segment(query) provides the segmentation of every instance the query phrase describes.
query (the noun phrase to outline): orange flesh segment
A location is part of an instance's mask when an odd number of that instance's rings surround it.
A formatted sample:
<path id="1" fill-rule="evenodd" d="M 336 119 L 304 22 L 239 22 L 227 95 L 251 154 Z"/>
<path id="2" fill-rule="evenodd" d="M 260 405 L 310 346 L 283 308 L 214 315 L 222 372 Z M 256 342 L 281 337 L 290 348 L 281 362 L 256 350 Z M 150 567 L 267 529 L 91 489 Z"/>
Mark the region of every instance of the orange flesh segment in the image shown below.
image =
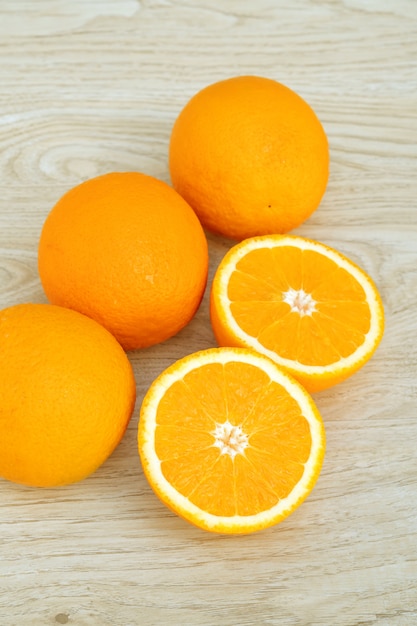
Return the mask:
<path id="1" fill-rule="evenodd" d="M 236 268 L 229 281 L 228 292 L 231 313 L 239 326 L 246 334 L 257 339 L 263 346 L 285 358 L 307 365 L 327 366 L 353 353 L 363 342 L 370 328 L 371 314 L 363 288 L 349 272 L 327 257 L 313 250 L 303 250 L 290 245 L 271 248 L 256 249 L 251 251 L 236 264 Z M 303 291 L 311 296 L 314 301 L 315 310 L 309 315 L 301 315 L 296 311 L 292 311 L 290 304 L 284 301 L 286 292 L 291 289 Z"/>
<path id="2" fill-rule="evenodd" d="M 253 515 L 270 508 L 288 495 L 303 475 L 305 462 L 309 459 L 312 442 L 308 423 L 297 403 L 283 386 L 271 380 L 268 375 L 252 365 L 233 361 L 223 365 L 218 363 L 202 366 L 185 375 L 182 381 L 175 382 L 166 392 L 158 407 L 155 432 L 155 448 L 163 474 L 173 487 L 197 506 L 209 513 L 222 516 Z M 223 453 L 215 445 L 214 428 L 227 421 L 241 428 L 248 438 L 248 446 L 234 457 Z M 210 375 L 210 386 L 206 385 Z"/>

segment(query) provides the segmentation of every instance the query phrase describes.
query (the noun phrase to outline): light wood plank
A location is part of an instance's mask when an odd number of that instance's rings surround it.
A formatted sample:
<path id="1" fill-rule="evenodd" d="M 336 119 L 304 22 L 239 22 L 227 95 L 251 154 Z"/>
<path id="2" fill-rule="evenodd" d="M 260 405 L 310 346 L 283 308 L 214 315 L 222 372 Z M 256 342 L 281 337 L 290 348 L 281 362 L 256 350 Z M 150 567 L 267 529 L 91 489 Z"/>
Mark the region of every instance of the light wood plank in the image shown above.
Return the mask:
<path id="1" fill-rule="evenodd" d="M 252 73 L 273 77 L 298 91 L 315 108 L 330 138 L 332 169 L 328 191 L 318 211 L 295 232 L 335 246 L 363 266 L 374 277 L 383 297 L 387 318 L 386 334 L 377 353 L 367 366 L 344 384 L 314 396 L 326 422 L 328 447 L 322 475 L 310 498 L 288 519 L 275 528 L 247 537 L 222 537 L 198 531 L 169 512 L 150 491 L 141 471 L 135 443 L 139 405 L 150 383 L 170 362 L 192 351 L 215 345 L 208 317 L 208 291 L 194 321 L 176 337 L 162 345 L 130 355 L 138 385 L 138 404 L 124 440 L 107 463 L 86 481 L 66 488 L 39 491 L 0 481 L 0 626 L 74 624 L 78 626 L 195 625 L 364 626 L 412 626 L 417 623 L 416 457 L 417 425 L 416 388 L 417 186 L 417 17 L 414 0 L 227 1 L 145 0 L 2 0 L 0 13 L 0 307 L 26 301 L 46 301 L 37 275 L 36 252 L 41 227 L 50 208 L 66 190 L 83 180 L 108 171 L 139 170 L 168 181 L 167 150 L 172 122 L 189 97 L 206 84 L 231 75 Z M 209 235 L 210 277 L 232 242 Z"/>

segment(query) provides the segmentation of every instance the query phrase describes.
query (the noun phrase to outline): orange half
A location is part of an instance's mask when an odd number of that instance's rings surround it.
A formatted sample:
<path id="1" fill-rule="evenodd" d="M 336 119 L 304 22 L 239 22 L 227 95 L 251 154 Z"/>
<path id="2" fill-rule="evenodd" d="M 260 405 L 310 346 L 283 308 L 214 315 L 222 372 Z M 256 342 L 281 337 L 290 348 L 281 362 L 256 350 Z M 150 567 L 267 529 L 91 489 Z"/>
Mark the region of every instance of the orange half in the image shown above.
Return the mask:
<path id="1" fill-rule="evenodd" d="M 138 436 L 139 451 L 144 472 L 152 488 L 165 504 L 188 521 L 205 530 L 222 533 L 248 533 L 266 528 L 284 519 L 301 504 L 311 491 L 320 473 L 325 447 L 325 435 L 322 421 L 314 402 L 301 385 L 268 358 L 251 350 L 235 348 L 215 348 L 190 355 L 173 364 L 154 381 L 146 395 L 141 409 Z"/>
<path id="2" fill-rule="evenodd" d="M 365 364 L 375 351 L 382 337 L 384 325 L 383 306 L 375 284 L 365 272 L 345 256 L 323 244 L 303 238 L 289 235 L 272 235 L 248 239 L 230 249 L 221 262 L 214 277 L 211 293 L 211 322 L 219 345 L 248 347 L 264 354 L 286 369 L 311 392 L 322 390 L 345 379 Z"/>

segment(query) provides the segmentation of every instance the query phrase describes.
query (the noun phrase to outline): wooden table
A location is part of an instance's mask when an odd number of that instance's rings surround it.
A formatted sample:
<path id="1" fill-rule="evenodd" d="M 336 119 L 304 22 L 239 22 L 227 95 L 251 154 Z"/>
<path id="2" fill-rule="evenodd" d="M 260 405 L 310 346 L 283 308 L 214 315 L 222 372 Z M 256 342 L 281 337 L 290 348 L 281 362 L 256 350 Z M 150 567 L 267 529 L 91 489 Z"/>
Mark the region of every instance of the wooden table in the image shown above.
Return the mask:
<path id="1" fill-rule="evenodd" d="M 323 471 L 313 494 L 291 517 L 272 529 L 244 537 L 224 537 L 197 530 L 168 511 L 152 493 L 142 474 L 136 447 L 138 412 L 142 397 L 154 377 L 170 363 L 189 352 L 215 345 L 209 323 L 207 294 L 194 321 L 174 339 L 151 349 L 129 354 L 137 378 L 138 404 L 123 442 L 104 466 L 86 481 L 65 488 L 38 490 L 0 481 L 0 626 L 73 624 L 77 626 L 195 625 L 364 626 L 413 626 L 417 624 L 416 458 L 417 426 L 416 390 L 417 186 L 417 24 L 416 0 L 256 0 L 196 0 L 2 0 L 0 8 L 0 307 L 27 301 L 46 302 L 37 273 L 37 243 L 43 220 L 64 191 L 86 179 L 109 171 L 138 170 L 168 181 L 167 149 L 172 122 L 189 97 L 208 83 L 237 74 L 257 74 L 272 77 L 293 88 L 313 106 L 325 126 L 331 145 L 331 178 L 325 198 L 316 213 L 296 232 L 336 247 L 363 266 L 375 279 L 385 303 L 387 326 L 381 347 L 366 367 L 348 381 L 315 397 L 327 426 L 328 449 Z M 233 242 L 210 236 L 211 273 Z"/>

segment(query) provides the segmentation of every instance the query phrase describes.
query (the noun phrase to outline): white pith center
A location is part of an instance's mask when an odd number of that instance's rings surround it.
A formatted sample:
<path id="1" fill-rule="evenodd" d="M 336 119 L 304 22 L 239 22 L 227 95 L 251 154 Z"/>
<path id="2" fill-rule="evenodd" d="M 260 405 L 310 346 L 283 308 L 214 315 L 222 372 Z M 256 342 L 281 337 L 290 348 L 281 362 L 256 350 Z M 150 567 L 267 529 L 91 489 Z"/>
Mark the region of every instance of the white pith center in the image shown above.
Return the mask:
<path id="1" fill-rule="evenodd" d="M 215 438 L 213 446 L 219 448 L 221 454 L 228 454 L 233 459 L 238 454 L 242 454 L 244 450 L 249 444 L 248 437 L 241 428 L 242 427 L 233 425 L 227 420 L 222 424 L 216 424 L 216 428 L 212 433 Z"/>
<path id="2" fill-rule="evenodd" d="M 283 294 L 283 301 L 290 305 L 292 312 L 296 312 L 301 316 L 310 315 L 310 317 L 315 310 L 316 312 L 316 301 L 312 298 L 311 294 L 307 293 L 302 289 L 297 290 L 290 288 L 285 292 Z"/>

